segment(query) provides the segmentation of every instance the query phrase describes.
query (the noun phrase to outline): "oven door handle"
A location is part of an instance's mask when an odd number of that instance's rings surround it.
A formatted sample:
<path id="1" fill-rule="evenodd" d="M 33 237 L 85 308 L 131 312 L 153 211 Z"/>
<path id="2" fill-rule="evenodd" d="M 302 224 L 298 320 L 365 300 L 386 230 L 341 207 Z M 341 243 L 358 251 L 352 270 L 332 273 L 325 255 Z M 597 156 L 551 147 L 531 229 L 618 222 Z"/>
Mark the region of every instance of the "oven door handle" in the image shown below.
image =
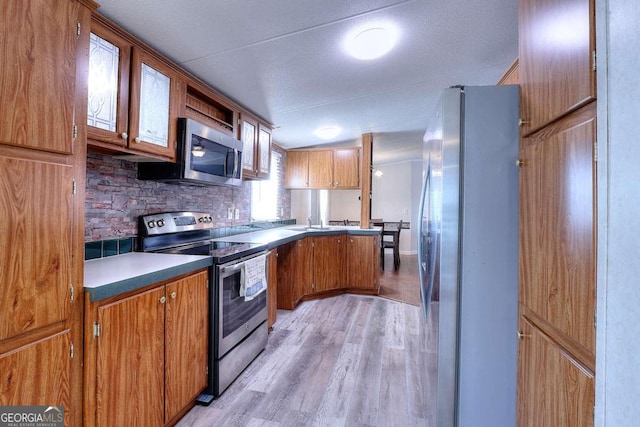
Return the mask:
<path id="1" fill-rule="evenodd" d="M 236 271 L 240 269 L 244 262 L 250 259 L 263 255 L 265 255 L 268 251 L 265 250 L 242 258 L 238 260 L 225 264 L 219 266 L 220 271 L 224 273 L 231 271 Z"/>

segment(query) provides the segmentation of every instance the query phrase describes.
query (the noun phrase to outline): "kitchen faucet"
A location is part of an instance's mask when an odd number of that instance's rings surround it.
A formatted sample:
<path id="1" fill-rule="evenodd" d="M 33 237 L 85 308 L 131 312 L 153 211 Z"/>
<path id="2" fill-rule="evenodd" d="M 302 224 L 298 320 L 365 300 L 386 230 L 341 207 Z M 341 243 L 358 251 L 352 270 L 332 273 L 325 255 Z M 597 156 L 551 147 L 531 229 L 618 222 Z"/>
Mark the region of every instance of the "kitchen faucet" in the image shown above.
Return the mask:
<path id="1" fill-rule="evenodd" d="M 310 215 L 308 218 L 308 227 L 312 227 L 312 223 L 311 221 L 312 217 Z"/>

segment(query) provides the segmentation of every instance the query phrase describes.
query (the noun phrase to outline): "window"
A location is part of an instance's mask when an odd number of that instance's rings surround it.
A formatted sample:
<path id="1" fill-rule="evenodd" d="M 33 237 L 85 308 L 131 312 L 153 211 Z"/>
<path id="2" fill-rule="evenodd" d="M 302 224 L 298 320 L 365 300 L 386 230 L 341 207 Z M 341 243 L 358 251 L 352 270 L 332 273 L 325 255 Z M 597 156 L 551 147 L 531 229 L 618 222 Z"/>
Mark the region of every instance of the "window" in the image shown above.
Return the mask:
<path id="1" fill-rule="evenodd" d="M 278 218 L 278 205 L 280 190 L 280 166 L 282 157 L 280 153 L 272 151 L 271 155 L 270 176 L 269 180 L 257 181 L 252 181 L 251 214 L 252 220 L 273 220 Z"/>

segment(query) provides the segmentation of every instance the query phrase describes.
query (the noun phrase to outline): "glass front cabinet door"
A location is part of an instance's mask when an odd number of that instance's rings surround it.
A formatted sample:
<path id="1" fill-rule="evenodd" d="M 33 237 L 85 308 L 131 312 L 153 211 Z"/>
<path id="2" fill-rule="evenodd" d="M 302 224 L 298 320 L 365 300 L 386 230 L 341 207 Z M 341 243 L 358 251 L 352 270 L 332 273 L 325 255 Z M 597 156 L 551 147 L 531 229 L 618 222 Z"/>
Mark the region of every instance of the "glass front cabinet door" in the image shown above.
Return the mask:
<path id="1" fill-rule="evenodd" d="M 96 145 L 103 143 L 119 146 L 126 147 L 128 142 L 129 75 L 131 52 L 131 44 L 93 20 L 90 36 L 87 122 L 89 140 Z"/>
<path id="2" fill-rule="evenodd" d="M 129 119 L 130 123 L 129 149 L 133 151 L 139 151 L 175 160 L 176 138 L 176 115 L 172 101 L 175 105 L 176 94 L 172 91 L 178 85 L 175 73 L 168 67 L 145 52 L 134 47 L 132 58 L 132 66 Z"/>
<path id="3" fill-rule="evenodd" d="M 171 160 L 175 159 L 177 103 L 179 86 L 177 75 L 169 66 L 150 54 L 129 42 L 124 38 L 99 22 L 93 20 L 90 38 L 88 97 L 87 119 L 89 144 L 109 149 Z"/>

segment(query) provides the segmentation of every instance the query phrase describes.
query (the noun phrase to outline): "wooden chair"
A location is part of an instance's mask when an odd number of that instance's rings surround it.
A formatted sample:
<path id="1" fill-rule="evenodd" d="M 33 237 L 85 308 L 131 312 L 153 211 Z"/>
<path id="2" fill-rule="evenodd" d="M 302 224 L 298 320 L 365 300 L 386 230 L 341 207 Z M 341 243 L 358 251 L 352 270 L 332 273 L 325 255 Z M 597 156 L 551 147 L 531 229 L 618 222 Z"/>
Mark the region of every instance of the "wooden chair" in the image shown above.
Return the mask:
<path id="1" fill-rule="evenodd" d="M 399 242 L 400 234 L 402 228 L 403 222 L 401 219 L 397 228 L 393 227 L 390 228 L 385 226 L 383 222 L 382 229 L 381 256 L 382 268 L 384 271 L 384 255 L 385 249 L 389 248 L 393 249 L 394 265 L 394 270 L 398 269 L 400 265 L 399 246 Z M 391 240 L 386 240 L 384 236 L 391 236 Z"/>

